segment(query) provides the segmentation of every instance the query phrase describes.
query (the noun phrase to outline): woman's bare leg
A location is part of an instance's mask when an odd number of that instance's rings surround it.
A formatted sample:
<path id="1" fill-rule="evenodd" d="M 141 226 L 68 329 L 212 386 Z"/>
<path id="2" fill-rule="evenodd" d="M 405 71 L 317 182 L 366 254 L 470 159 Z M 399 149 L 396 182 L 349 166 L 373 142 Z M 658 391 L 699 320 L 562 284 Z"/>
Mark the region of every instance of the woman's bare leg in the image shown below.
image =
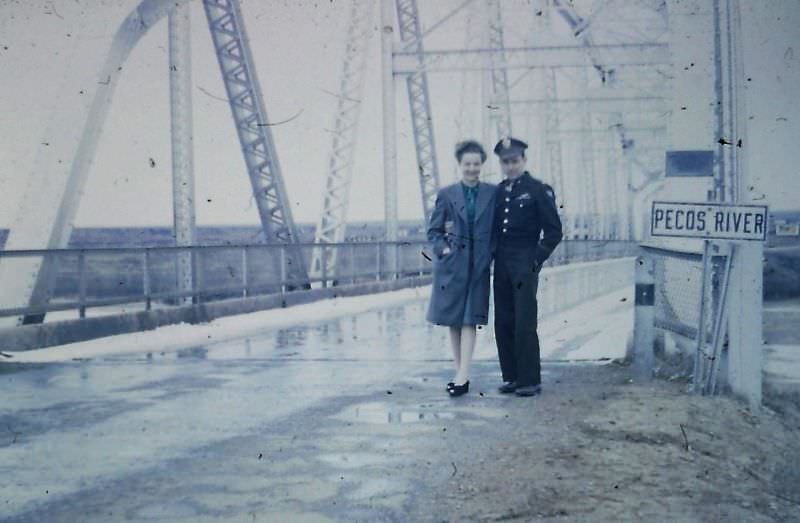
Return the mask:
<path id="1" fill-rule="evenodd" d="M 461 351 L 462 327 L 454 327 L 450 326 L 449 330 L 451 346 L 453 354 L 455 371 L 458 373 L 461 365 Z"/>
<path id="2" fill-rule="evenodd" d="M 472 325 L 466 325 L 461 328 L 460 335 L 461 344 L 460 347 L 460 364 L 454 382 L 455 384 L 460 385 L 469 380 L 469 369 L 476 342 L 476 326 Z"/>

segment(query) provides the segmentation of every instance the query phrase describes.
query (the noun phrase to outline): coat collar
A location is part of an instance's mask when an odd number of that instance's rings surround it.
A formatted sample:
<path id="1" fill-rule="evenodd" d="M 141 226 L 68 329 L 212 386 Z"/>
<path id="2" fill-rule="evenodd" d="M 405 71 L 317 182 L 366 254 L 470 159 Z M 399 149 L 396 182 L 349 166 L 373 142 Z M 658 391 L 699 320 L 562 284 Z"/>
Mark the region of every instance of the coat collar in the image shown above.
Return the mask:
<path id="1" fill-rule="evenodd" d="M 514 182 L 519 183 L 523 183 L 533 179 L 533 178 L 529 171 L 525 170 L 519 177 L 514 180 Z M 504 178 L 500 183 L 500 185 L 505 186 L 512 182 L 508 178 Z"/>
<path id="2" fill-rule="evenodd" d="M 490 186 L 484 182 L 479 182 L 475 208 L 475 221 L 477 222 L 483 212 L 487 208 L 492 196 L 494 192 Z M 465 221 L 467 220 L 466 205 L 463 192 L 462 184 L 460 181 L 450 187 L 450 197 L 453 202 L 457 212 Z"/>

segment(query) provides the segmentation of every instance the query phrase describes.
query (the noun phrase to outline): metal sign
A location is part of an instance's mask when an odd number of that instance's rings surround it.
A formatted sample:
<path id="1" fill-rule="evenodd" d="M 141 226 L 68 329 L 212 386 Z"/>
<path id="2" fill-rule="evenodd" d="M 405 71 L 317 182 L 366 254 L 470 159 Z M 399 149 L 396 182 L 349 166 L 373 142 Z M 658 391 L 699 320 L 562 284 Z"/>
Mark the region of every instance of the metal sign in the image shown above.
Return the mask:
<path id="1" fill-rule="evenodd" d="M 713 176 L 713 167 L 714 155 L 713 151 L 707 150 L 695 150 L 693 151 L 666 151 L 666 158 L 665 175 L 668 177 L 709 177 Z"/>
<path id="2" fill-rule="evenodd" d="M 800 224 L 794 223 L 783 222 L 781 223 L 776 223 L 776 230 L 775 232 L 776 236 L 796 236 L 800 235 Z"/>
<path id="3" fill-rule="evenodd" d="M 651 236 L 660 236 L 709 239 L 744 240 L 765 241 L 767 226 L 767 206 L 722 204 L 716 203 L 691 203 L 654 201 L 652 205 L 651 218 Z"/>

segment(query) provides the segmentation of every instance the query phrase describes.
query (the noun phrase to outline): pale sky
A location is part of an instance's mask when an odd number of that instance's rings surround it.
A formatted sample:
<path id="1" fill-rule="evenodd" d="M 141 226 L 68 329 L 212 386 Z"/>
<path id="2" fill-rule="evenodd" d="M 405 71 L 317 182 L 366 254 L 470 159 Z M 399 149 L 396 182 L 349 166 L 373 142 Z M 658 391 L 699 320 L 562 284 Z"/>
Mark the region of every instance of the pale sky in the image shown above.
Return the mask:
<path id="1" fill-rule="evenodd" d="M 59 129 L 78 124 L 63 107 L 78 96 L 89 96 L 113 33 L 139 0 L 0 0 L 0 227 L 8 227 L 14 220 L 16 206 L 41 147 L 59 147 Z M 272 128 L 296 221 L 315 222 L 319 214 L 332 125 L 339 80 L 349 2 L 345 0 L 242 0 L 242 8 L 270 121 L 294 120 Z M 165 19 L 145 36 L 128 60 L 109 114 L 77 218 L 76 226 L 172 224 L 166 23 Z M 800 0 L 743 0 L 745 74 L 753 79 L 748 85 L 749 143 L 763 168 L 758 182 L 772 209 L 797 208 L 800 197 L 798 166 L 800 162 L 800 108 L 793 98 L 800 87 L 800 38 Z M 195 170 L 198 224 L 258 224 L 258 220 L 228 106 L 220 76 L 200 1 L 192 4 Z M 383 218 L 378 12 L 376 7 L 349 215 L 352 220 L 379 220 Z M 453 73 L 430 75 L 441 182 L 453 181 L 452 145 L 459 139 L 455 125 L 463 83 L 474 89 L 480 82 L 478 77 Z M 399 203 L 401 220 L 422 217 L 404 81 L 397 79 Z M 427 46 L 440 48 L 463 46 L 468 28 L 462 15 L 436 30 Z M 503 0 L 509 26 L 508 41 L 524 42 L 531 25 L 518 14 L 529 7 L 524 0 Z M 462 0 L 419 1 L 425 23 L 432 23 Z M 532 141 L 533 124 L 516 119 L 519 137 Z M 481 138 L 474 119 L 464 116 L 471 137 Z M 498 166 L 492 157 L 486 167 L 494 172 Z"/>

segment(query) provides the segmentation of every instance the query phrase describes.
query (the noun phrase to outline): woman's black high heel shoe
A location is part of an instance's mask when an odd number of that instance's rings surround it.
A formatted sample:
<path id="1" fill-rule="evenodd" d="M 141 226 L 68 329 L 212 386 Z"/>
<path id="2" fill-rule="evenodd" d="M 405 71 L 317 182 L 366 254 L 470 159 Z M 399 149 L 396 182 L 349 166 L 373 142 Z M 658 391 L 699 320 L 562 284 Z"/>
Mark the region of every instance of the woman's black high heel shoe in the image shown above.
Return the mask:
<path id="1" fill-rule="evenodd" d="M 449 392 L 455 384 L 453 383 L 455 382 L 448 382 L 446 386 L 446 390 Z"/>
<path id="2" fill-rule="evenodd" d="M 447 390 L 451 397 L 460 396 L 467 393 L 469 390 L 469 380 L 462 385 L 454 385 Z"/>

